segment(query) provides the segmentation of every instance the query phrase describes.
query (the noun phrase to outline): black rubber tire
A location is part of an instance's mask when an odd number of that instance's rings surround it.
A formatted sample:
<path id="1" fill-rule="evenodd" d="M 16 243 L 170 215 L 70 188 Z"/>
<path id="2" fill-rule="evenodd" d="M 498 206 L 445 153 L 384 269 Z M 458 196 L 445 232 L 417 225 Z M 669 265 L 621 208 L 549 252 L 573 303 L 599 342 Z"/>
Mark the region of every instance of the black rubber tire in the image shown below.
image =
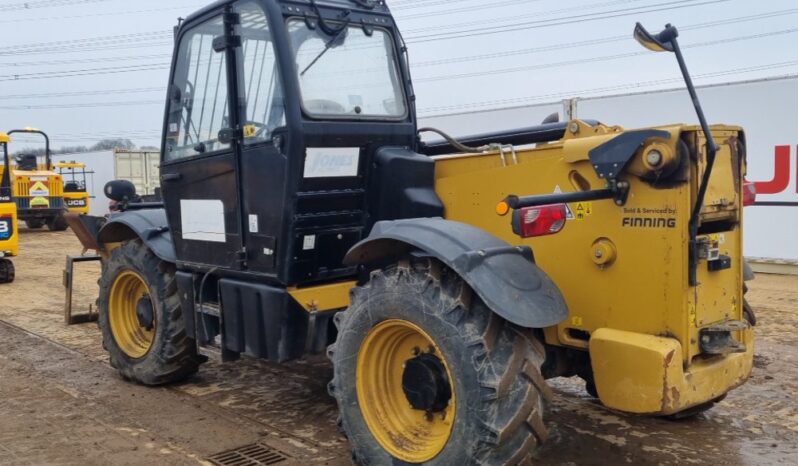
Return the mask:
<path id="1" fill-rule="evenodd" d="M 26 225 L 28 229 L 38 229 L 42 228 L 45 224 L 45 221 L 41 219 L 31 219 L 25 221 Z"/>
<path id="2" fill-rule="evenodd" d="M 104 348 L 109 352 L 111 365 L 125 378 L 146 385 L 160 385 L 183 380 L 195 373 L 203 359 L 197 355 L 194 340 L 187 336 L 175 276 L 175 265 L 158 258 L 140 239 L 134 239 L 126 242 L 112 251 L 110 259 L 103 262 L 102 273 L 99 283 L 100 292 L 97 304 L 99 315 L 98 322 L 102 332 Z M 114 338 L 109 321 L 108 304 L 111 287 L 118 275 L 125 270 L 136 271 L 144 280 L 148 286 L 156 317 L 155 335 L 153 344 L 149 351 L 141 358 L 133 359 L 120 349 Z"/>
<path id="3" fill-rule="evenodd" d="M 334 378 L 329 387 L 331 395 L 335 397 L 340 411 L 339 425 L 352 443 L 354 462 L 363 465 L 382 465 L 403 464 L 382 448 L 370 431 L 358 406 L 356 383 L 357 355 L 364 338 L 375 325 L 389 319 L 404 319 L 417 325 L 430 335 L 440 347 L 455 380 L 454 389 L 458 400 L 452 432 L 447 444 L 427 465 L 512 465 L 529 463 L 535 450 L 548 436 L 543 421 L 544 404 L 552 395 L 540 372 L 545 350 L 531 330 L 517 327 L 492 312 L 454 272 L 432 260 L 419 260 L 412 263 L 406 262 L 373 272 L 368 282 L 353 289 L 351 307 L 334 318 L 339 330 L 337 342 L 329 347 L 328 354 L 334 364 Z"/>
<path id="4" fill-rule="evenodd" d="M 15 280 L 15 268 L 13 262 L 7 259 L 0 259 L 0 284 L 4 284 L 11 283 Z"/>
<path id="5" fill-rule="evenodd" d="M 66 220 L 63 215 L 59 215 L 52 218 L 47 221 L 47 226 L 50 231 L 65 231 L 68 227 Z"/>

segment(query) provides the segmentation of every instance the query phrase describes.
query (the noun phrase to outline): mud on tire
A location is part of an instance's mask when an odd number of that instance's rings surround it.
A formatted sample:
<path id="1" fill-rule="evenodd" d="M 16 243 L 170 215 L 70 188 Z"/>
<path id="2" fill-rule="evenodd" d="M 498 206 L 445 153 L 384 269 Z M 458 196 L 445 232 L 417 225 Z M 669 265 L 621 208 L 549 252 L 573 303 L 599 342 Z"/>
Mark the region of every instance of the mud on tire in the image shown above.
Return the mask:
<path id="1" fill-rule="evenodd" d="M 99 313 L 99 325 L 102 332 L 104 348 L 109 352 L 111 365 L 125 378 L 147 385 L 159 385 L 183 380 L 197 371 L 202 359 L 197 355 L 194 340 L 187 337 L 175 277 L 175 268 L 173 264 L 161 260 L 146 246 L 139 239 L 128 241 L 112 251 L 111 258 L 103 263 L 103 272 L 99 281 L 100 291 L 97 306 Z M 125 271 L 137 272 L 146 282 L 150 295 L 156 322 L 154 339 L 148 352 L 140 358 L 132 358 L 125 353 L 115 339 L 109 317 L 109 298 L 116 276 Z"/>
<path id="2" fill-rule="evenodd" d="M 391 456 L 380 444 L 370 430 L 358 403 L 356 380 L 358 354 L 362 343 L 373 327 L 386 320 L 402 319 L 419 326 L 437 342 L 451 371 L 457 398 L 454 424 L 445 447 L 425 465 L 502 465 L 529 464 L 535 449 L 548 437 L 543 421 L 544 404 L 552 395 L 540 372 L 545 350 L 531 330 L 515 326 L 492 312 L 455 273 L 433 260 L 405 262 L 372 273 L 368 282 L 353 289 L 350 308 L 334 318 L 339 329 L 337 342 L 329 347 L 328 353 L 334 364 L 334 378 L 328 388 L 336 399 L 340 412 L 339 425 L 351 441 L 355 463 L 363 465 L 406 464 Z"/>

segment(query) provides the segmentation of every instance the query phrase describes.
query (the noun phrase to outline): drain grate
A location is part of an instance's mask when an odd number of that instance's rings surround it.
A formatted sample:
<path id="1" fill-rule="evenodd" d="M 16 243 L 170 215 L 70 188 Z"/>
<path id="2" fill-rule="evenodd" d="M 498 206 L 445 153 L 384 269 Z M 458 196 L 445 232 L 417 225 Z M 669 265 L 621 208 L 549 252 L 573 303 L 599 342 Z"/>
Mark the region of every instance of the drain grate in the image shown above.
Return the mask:
<path id="1" fill-rule="evenodd" d="M 220 466 L 259 466 L 274 465 L 288 460 L 288 457 L 282 453 L 268 446 L 259 443 L 255 443 L 230 450 L 210 456 L 208 460 L 214 464 Z"/>

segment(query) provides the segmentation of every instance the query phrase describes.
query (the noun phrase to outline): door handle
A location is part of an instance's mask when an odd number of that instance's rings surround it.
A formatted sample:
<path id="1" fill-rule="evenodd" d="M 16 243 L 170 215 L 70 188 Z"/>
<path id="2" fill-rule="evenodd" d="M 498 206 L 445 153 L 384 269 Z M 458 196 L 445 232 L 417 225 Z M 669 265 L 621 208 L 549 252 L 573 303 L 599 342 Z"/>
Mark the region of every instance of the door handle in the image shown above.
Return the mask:
<path id="1" fill-rule="evenodd" d="M 170 182 L 180 180 L 182 177 L 182 175 L 178 173 L 170 173 L 168 174 L 162 174 L 161 177 L 162 182 Z"/>

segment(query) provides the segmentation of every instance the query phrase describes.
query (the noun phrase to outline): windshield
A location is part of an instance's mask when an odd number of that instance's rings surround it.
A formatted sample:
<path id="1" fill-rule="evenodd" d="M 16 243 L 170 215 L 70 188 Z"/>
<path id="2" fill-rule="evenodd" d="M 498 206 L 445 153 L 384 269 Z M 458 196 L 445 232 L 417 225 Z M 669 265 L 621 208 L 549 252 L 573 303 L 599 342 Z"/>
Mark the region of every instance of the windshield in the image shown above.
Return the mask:
<path id="1" fill-rule="evenodd" d="M 289 27 L 300 84 L 303 108 L 308 113 L 315 116 L 356 118 L 391 119 L 403 118 L 407 111 L 404 95 L 399 77 L 396 55 L 391 36 L 383 29 L 372 29 L 368 35 L 361 25 L 352 25 L 330 35 L 323 32 L 320 26 L 310 30 L 304 20 L 290 20 Z M 335 29 L 340 24 L 330 23 Z"/>

